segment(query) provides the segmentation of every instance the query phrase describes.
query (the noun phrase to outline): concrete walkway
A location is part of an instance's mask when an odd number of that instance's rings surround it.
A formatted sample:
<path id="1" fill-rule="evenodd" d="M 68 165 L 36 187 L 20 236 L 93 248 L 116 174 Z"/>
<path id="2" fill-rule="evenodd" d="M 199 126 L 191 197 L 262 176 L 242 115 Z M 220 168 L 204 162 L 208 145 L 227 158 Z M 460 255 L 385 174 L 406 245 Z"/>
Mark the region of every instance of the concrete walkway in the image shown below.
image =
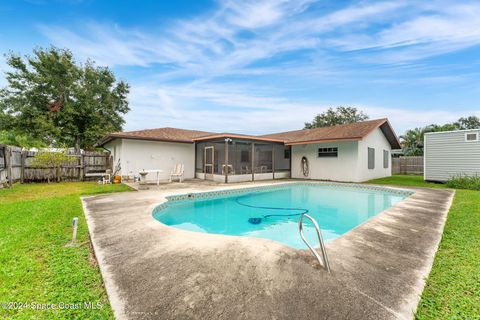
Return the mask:
<path id="1" fill-rule="evenodd" d="M 119 319 L 412 319 L 442 233 L 445 219 L 453 197 L 453 191 L 444 189 L 417 189 L 415 194 L 328 244 L 327 248 L 332 269 L 331 275 L 319 268 L 310 252 L 290 248 L 269 240 L 196 233 L 168 227 L 153 219 L 151 211 L 156 204 L 165 201 L 165 196 L 181 193 L 253 186 L 249 184 L 224 186 L 186 183 L 179 190 L 174 185 L 147 191 L 123 193 L 84 198 L 83 202 L 94 247 L 115 315 Z"/>

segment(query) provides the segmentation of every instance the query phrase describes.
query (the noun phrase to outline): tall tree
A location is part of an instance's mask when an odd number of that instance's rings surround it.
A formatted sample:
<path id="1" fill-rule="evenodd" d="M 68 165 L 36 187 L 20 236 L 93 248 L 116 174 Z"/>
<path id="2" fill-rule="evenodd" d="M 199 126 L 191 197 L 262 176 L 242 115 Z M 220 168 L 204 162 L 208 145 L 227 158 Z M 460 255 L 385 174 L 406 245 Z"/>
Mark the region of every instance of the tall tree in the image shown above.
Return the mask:
<path id="1" fill-rule="evenodd" d="M 462 118 L 464 117 L 460 118 L 455 124 L 459 127 L 457 128 L 463 130 L 474 129 L 480 129 L 480 119 L 476 116 L 468 116 L 470 117 Z"/>
<path id="2" fill-rule="evenodd" d="M 354 107 L 346 107 L 340 106 L 335 109 L 331 108 L 326 111 L 322 113 L 317 115 L 312 122 L 308 123 L 307 121 L 305 124 L 305 129 L 309 129 L 336 125 L 352 123 L 362 121 L 369 119 L 368 115 Z"/>
<path id="3" fill-rule="evenodd" d="M 33 56 L 22 57 L 14 54 L 7 55 L 7 63 L 13 70 L 6 73 L 6 77 L 8 85 L 0 91 L 0 112 L 10 119 L 9 129 L 23 133 L 46 142 L 51 145 L 63 145 L 74 146 L 77 150 L 81 148 L 91 148 L 98 139 L 104 135 L 113 131 L 120 131 L 124 122 L 123 115 L 129 111 L 127 96 L 130 87 L 124 81 L 117 81 L 112 71 L 105 67 L 98 67 L 90 60 L 83 64 L 76 63 L 72 54 L 69 50 L 52 47 L 48 49 L 37 49 L 33 51 Z"/>

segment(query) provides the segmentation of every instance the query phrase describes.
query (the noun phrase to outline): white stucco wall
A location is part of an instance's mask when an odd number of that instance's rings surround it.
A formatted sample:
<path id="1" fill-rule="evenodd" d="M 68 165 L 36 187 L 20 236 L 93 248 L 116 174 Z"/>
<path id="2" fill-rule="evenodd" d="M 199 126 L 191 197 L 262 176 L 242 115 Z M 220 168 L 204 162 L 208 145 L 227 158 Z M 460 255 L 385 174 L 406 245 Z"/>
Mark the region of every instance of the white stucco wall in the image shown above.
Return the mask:
<path id="1" fill-rule="evenodd" d="M 360 182 L 376 178 L 391 176 L 391 146 L 380 129 L 376 129 L 370 134 L 362 140 L 358 141 L 333 142 L 307 145 L 296 145 L 292 146 L 292 178 L 305 178 L 302 173 L 301 162 L 302 157 L 305 156 L 309 159 L 309 176 L 305 179 L 330 180 L 348 182 Z M 338 147 L 338 157 L 318 157 L 318 148 Z M 375 169 L 368 169 L 368 148 L 375 148 Z M 389 151 L 389 158 L 388 168 L 383 168 L 383 150 Z"/>
<path id="2" fill-rule="evenodd" d="M 366 181 L 372 179 L 391 176 L 391 148 L 390 144 L 379 127 L 362 140 L 358 142 L 358 181 Z M 375 148 L 375 169 L 368 169 L 368 148 Z M 389 151 L 388 164 L 388 168 L 383 168 L 383 151 L 385 150 Z"/>
<path id="3" fill-rule="evenodd" d="M 160 180 L 168 180 L 171 172 L 177 163 L 184 163 L 184 175 L 185 179 L 190 179 L 194 178 L 194 169 L 195 153 L 194 144 L 153 141 L 126 139 L 115 139 L 104 146 L 113 153 L 115 145 L 120 151 L 117 156 L 121 159 L 121 176 L 127 176 L 138 175 L 138 172 L 144 169 L 159 169 L 164 171 L 160 175 Z M 147 176 L 147 180 L 152 180 L 156 179 L 156 174 L 151 174 Z M 115 163 L 119 159 L 114 159 Z"/>
<path id="4" fill-rule="evenodd" d="M 123 160 L 122 153 L 122 140 L 120 139 L 114 139 L 104 145 L 104 148 L 110 151 L 111 155 L 113 158 L 113 167 L 114 171 L 116 166 L 119 160 L 119 158 L 121 162 Z M 120 162 L 121 168 L 124 165 Z"/>
<path id="5" fill-rule="evenodd" d="M 344 142 L 333 142 L 317 144 L 299 145 L 292 146 L 292 178 L 298 178 L 340 181 L 358 181 L 356 173 L 357 167 L 358 144 L 357 141 L 346 141 Z M 318 157 L 318 148 L 338 147 L 338 157 Z M 306 156 L 309 162 L 309 176 L 304 178 L 302 171 L 301 160 L 303 156 Z"/>

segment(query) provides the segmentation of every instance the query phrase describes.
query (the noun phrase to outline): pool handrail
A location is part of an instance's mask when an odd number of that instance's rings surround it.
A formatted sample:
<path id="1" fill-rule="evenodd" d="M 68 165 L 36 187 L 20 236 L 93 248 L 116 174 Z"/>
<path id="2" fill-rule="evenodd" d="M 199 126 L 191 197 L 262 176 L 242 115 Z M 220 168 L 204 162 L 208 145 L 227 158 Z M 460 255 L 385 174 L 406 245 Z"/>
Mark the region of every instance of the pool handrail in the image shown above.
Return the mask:
<path id="1" fill-rule="evenodd" d="M 299 224 L 299 232 L 302 239 L 307 246 L 318 261 L 321 266 L 329 273 L 331 271 L 324 242 L 322 236 L 321 231 L 315 219 L 309 215 L 305 213 L 300 215 Z M 303 228 L 303 218 L 305 217 L 310 220 L 314 225 L 319 241 L 322 257 L 318 254 L 316 250 L 309 244 L 304 235 Z"/>

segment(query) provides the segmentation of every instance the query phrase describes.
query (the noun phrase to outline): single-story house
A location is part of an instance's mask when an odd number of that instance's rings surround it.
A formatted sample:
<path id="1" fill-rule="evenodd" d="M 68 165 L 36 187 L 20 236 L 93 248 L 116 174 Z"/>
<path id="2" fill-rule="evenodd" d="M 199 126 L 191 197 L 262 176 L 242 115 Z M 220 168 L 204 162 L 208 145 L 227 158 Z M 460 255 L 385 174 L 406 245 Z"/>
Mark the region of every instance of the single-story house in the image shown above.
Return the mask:
<path id="1" fill-rule="evenodd" d="M 475 129 L 471 130 L 462 130 L 426 133 L 424 136 L 424 179 L 428 181 L 433 181 L 444 182 L 455 176 L 462 175 L 480 175 L 480 129 Z"/>
<path id="2" fill-rule="evenodd" d="M 391 175 L 391 150 L 400 148 L 399 140 L 387 119 L 378 119 L 357 123 L 255 136 L 229 133 L 219 133 L 171 128 L 163 128 L 113 133 L 102 138 L 97 144 L 111 151 L 114 163 L 121 163 L 121 176 L 132 176 L 143 170 L 161 169 L 161 179 L 168 179 L 171 171 L 177 163 L 184 163 L 185 179 L 199 178 L 223 182 L 235 182 L 287 178 L 294 178 L 358 182 Z"/>

